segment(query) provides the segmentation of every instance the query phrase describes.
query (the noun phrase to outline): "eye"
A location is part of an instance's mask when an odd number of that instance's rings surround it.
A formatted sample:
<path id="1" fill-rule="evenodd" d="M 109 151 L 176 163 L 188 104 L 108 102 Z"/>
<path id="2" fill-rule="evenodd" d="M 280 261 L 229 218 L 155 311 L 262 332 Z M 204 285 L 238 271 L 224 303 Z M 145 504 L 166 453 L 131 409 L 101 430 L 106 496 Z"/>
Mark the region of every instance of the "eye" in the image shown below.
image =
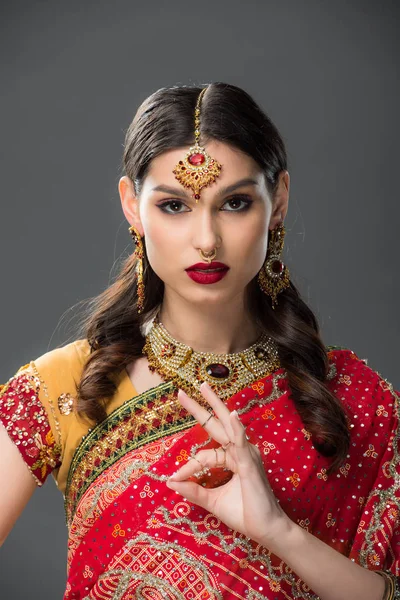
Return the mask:
<path id="1" fill-rule="evenodd" d="M 175 210 L 176 207 L 185 206 L 182 201 L 176 200 L 170 200 L 168 201 L 162 202 L 164 203 L 158 205 L 159 209 L 168 214 L 179 214 L 182 212 L 189 212 L 187 211 L 183 211 Z M 167 206 L 171 208 L 171 210 L 167 210 Z"/>
<path id="2" fill-rule="evenodd" d="M 223 209 L 224 211 L 229 212 L 243 212 L 249 209 L 253 201 L 248 196 L 244 195 L 235 195 L 226 201 L 223 205 L 230 204 L 231 208 L 229 209 Z M 168 214 L 180 214 L 184 212 L 190 212 L 190 209 L 186 210 L 179 210 L 184 206 L 186 206 L 182 201 L 178 200 L 168 200 L 156 206 L 165 213 Z"/>
<path id="3" fill-rule="evenodd" d="M 237 195 L 227 200 L 225 204 L 229 204 L 233 206 L 233 210 L 228 210 L 228 212 L 243 212 L 249 209 L 253 201 L 247 196 L 239 195 Z M 241 203 L 241 207 L 238 208 L 238 207 Z"/>

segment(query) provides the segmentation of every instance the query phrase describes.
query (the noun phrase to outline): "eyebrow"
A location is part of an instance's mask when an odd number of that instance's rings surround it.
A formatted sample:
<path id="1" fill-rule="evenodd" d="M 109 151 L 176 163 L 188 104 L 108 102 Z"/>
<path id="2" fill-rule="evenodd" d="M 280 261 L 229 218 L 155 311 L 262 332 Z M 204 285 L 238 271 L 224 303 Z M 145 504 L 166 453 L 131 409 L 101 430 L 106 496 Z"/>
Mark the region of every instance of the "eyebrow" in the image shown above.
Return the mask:
<path id="1" fill-rule="evenodd" d="M 248 185 L 253 185 L 257 186 L 258 182 L 252 178 L 245 178 L 240 180 L 235 183 L 220 189 L 217 195 L 219 197 L 226 195 L 230 193 L 241 187 Z M 185 192 L 182 188 L 174 188 L 176 187 L 161 184 L 151 189 L 152 192 L 156 192 L 158 191 L 176 196 L 186 199 L 188 198 L 189 194 Z"/>

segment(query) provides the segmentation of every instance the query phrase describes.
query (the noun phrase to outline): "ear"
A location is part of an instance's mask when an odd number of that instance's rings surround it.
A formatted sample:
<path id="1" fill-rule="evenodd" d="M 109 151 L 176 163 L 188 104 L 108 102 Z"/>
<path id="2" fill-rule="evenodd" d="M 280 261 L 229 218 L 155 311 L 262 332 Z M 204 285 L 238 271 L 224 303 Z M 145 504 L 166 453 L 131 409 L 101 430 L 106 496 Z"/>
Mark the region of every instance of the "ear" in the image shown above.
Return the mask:
<path id="1" fill-rule="evenodd" d="M 269 229 L 272 230 L 282 221 L 284 221 L 287 213 L 288 207 L 289 195 L 290 181 L 290 177 L 288 171 L 281 171 L 279 175 L 278 184 L 276 191 L 274 195 L 273 206 L 271 217 L 269 225 Z"/>
<path id="2" fill-rule="evenodd" d="M 119 181 L 118 188 L 122 206 L 122 209 L 126 218 L 130 225 L 133 225 L 139 232 L 143 238 L 144 232 L 140 218 L 139 209 L 139 201 L 135 193 L 133 182 L 128 176 L 123 176 Z"/>

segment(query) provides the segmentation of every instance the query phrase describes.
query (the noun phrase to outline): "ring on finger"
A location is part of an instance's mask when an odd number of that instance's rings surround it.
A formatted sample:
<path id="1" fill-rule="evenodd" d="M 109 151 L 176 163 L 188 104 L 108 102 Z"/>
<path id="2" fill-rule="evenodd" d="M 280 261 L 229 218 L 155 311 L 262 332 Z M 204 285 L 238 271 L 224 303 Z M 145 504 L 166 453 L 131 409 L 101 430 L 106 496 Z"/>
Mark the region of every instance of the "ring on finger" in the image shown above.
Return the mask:
<path id="1" fill-rule="evenodd" d="M 216 456 L 216 467 L 224 467 L 226 463 L 226 454 L 224 454 L 224 461 L 221 463 L 218 462 L 218 457 L 217 450 L 215 447 L 214 449 Z"/>
<path id="2" fill-rule="evenodd" d="M 197 458 L 193 457 L 192 456 L 193 460 L 197 461 L 200 465 L 201 466 L 201 470 L 203 470 L 205 467 Z"/>
<path id="3" fill-rule="evenodd" d="M 231 444 L 234 445 L 234 443 L 230 441 L 229 442 L 225 444 L 222 446 L 221 446 L 224 451 L 226 451 L 226 450 Z"/>
<path id="4" fill-rule="evenodd" d="M 212 414 L 210 414 L 207 418 L 205 422 L 200 426 L 204 427 L 205 427 L 205 426 L 208 422 L 214 415 Z"/>
<path id="5" fill-rule="evenodd" d="M 197 458 L 193 457 L 192 456 L 193 460 L 194 460 L 198 462 L 201 467 L 201 470 L 194 473 L 194 477 L 198 478 L 205 474 L 209 471 L 209 468 L 202 464 Z"/>

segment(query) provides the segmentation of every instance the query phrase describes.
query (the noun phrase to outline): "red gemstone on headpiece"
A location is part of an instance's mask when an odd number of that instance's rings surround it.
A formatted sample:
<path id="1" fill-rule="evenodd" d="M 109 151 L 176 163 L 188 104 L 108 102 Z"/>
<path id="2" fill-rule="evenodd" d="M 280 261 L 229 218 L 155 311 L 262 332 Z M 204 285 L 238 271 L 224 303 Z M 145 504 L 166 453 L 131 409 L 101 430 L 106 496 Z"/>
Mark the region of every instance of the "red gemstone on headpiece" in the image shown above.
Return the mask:
<path id="1" fill-rule="evenodd" d="M 197 153 L 190 155 L 188 158 L 188 162 L 193 165 L 196 166 L 203 164 L 205 162 L 205 158 L 204 154 L 198 153 Z"/>
<path id="2" fill-rule="evenodd" d="M 196 199 L 200 199 L 200 195 L 199 194 L 195 194 L 194 197 Z"/>
<path id="3" fill-rule="evenodd" d="M 277 260 L 276 260 L 271 264 L 271 268 L 274 274 L 280 274 L 282 273 L 284 269 L 284 265 L 281 261 Z"/>

